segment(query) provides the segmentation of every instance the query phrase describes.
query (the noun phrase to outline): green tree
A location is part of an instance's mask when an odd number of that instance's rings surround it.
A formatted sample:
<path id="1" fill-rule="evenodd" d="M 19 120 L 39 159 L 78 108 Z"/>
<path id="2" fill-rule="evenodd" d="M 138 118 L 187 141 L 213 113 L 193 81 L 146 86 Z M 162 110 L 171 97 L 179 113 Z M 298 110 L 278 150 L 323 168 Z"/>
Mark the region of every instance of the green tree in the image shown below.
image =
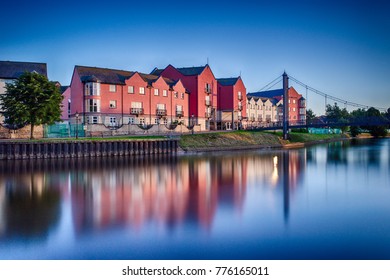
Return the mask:
<path id="1" fill-rule="evenodd" d="M 34 72 L 25 72 L 13 83 L 6 84 L 6 93 L 0 96 L 0 104 L 1 102 L 6 124 L 16 126 L 31 125 L 31 133 L 30 138 L 33 139 L 34 126 L 44 124 L 52 124 L 57 121 L 60 121 L 61 111 L 61 102 L 63 98 L 58 88 L 54 82 L 50 82 L 45 76 Z"/>
<path id="2" fill-rule="evenodd" d="M 371 135 L 375 137 L 383 137 L 387 135 L 387 129 L 386 125 L 379 125 L 371 124 L 373 125 L 368 125 L 363 127 L 363 128 L 368 130 Z M 366 115 L 367 121 L 373 123 L 378 122 L 380 123 L 384 121 L 384 117 L 381 115 L 380 111 L 372 107 L 367 110 Z"/>
<path id="3" fill-rule="evenodd" d="M 326 114 L 329 121 L 329 122 L 334 123 L 347 123 L 349 122 L 349 118 L 350 116 L 346 108 L 341 109 L 337 104 L 336 102 L 333 106 L 329 104 L 326 107 Z M 339 126 L 340 129 L 344 132 L 347 130 L 348 126 Z"/>
<path id="4" fill-rule="evenodd" d="M 306 119 L 308 124 L 311 124 L 316 117 L 316 116 L 312 110 L 311 109 L 307 109 L 309 110 L 306 110 Z"/>

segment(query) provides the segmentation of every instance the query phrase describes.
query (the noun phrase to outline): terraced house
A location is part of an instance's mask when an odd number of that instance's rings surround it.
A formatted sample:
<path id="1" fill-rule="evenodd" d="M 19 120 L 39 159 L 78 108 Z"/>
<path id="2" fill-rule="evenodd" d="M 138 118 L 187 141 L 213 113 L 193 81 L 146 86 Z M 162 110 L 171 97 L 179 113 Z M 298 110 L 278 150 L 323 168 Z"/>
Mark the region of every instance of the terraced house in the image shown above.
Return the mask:
<path id="1" fill-rule="evenodd" d="M 115 128 L 119 127 L 124 124 L 140 124 L 142 125 L 181 122 L 188 124 L 189 120 L 188 103 L 188 93 L 180 79 L 169 79 L 159 75 L 144 74 L 137 72 L 103 68 L 80 66 L 75 66 L 70 86 L 71 90 L 71 101 L 70 118 L 74 122 L 76 116 L 80 116 L 82 123 L 89 124 L 102 124 L 108 127 Z"/>
<path id="2" fill-rule="evenodd" d="M 282 122 L 283 116 L 283 89 L 276 89 L 276 90 L 253 92 L 247 94 L 247 104 L 248 108 L 247 112 L 248 116 L 248 126 L 270 126 Z M 306 100 L 291 86 L 288 90 L 289 102 L 289 111 L 288 115 L 290 124 L 302 124 L 306 122 Z"/>
<path id="3" fill-rule="evenodd" d="M 189 92 L 189 114 L 191 117 L 191 122 L 200 126 L 200 130 L 213 130 L 217 129 L 217 110 L 218 106 L 217 91 L 217 81 L 209 65 L 194 67 L 175 68 L 174 66 L 169 65 L 164 69 L 155 68 L 150 74 L 161 76 L 175 80 L 181 80 L 184 86 Z"/>

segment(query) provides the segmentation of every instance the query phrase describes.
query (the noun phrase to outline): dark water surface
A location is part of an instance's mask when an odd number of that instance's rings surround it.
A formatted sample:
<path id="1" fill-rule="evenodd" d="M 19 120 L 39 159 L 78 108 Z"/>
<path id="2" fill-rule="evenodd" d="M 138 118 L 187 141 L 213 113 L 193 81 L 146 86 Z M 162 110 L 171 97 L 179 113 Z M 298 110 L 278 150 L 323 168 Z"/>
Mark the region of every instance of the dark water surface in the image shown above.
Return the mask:
<path id="1" fill-rule="evenodd" d="M 301 149 L 241 152 L 171 158 L 130 159 L 120 158 L 105 158 L 93 160 L 0 161 L 0 259 L 390 259 L 390 139 L 338 142 Z"/>

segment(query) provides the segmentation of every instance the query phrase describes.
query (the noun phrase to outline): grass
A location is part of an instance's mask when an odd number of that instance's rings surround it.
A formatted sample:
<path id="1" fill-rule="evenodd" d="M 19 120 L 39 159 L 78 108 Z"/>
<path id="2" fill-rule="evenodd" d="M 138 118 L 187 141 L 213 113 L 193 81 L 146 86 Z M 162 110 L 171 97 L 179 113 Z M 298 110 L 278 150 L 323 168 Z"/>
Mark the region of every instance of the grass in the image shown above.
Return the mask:
<path id="1" fill-rule="evenodd" d="M 190 135 L 183 135 L 180 139 L 179 146 L 185 149 L 217 148 L 236 147 L 242 147 L 258 145 L 263 145 L 267 146 L 274 145 L 280 145 L 280 141 L 279 141 L 277 136 L 275 135 L 260 132 L 240 131 L 233 132 L 224 132 L 206 133 Z"/>
<path id="2" fill-rule="evenodd" d="M 329 140 L 334 139 L 339 139 L 346 138 L 347 136 L 343 134 L 315 134 L 303 133 L 293 132 L 291 133 L 290 134 L 290 138 L 289 142 L 292 143 L 303 143 L 321 141 Z M 280 132 L 275 133 L 281 138 L 282 138 L 282 133 Z"/>

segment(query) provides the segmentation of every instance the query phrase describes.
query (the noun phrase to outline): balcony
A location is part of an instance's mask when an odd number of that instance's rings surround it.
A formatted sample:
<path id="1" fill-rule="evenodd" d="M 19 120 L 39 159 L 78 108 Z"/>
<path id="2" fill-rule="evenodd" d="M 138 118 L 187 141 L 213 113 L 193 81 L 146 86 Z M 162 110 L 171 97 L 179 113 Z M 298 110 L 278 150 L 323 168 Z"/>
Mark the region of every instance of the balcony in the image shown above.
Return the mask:
<path id="1" fill-rule="evenodd" d="M 211 106 L 211 100 L 205 100 L 205 105 L 207 106 Z"/>
<path id="2" fill-rule="evenodd" d="M 159 116 L 166 116 L 167 114 L 167 110 L 165 109 L 157 109 L 156 111 L 156 115 Z"/>
<path id="3" fill-rule="evenodd" d="M 206 118 L 211 118 L 212 116 L 211 112 L 206 112 L 205 115 Z"/>
<path id="4" fill-rule="evenodd" d="M 242 98 L 242 94 L 239 94 L 238 96 L 238 100 L 242 101 L 240 100 L 244 99 Z"/>
<path id="5" fill-rule="evenodd" d="M 182 110 L 177 110 L 176 113 L 176 117 L 180 118 L 183 117 L 184 117 L 184 111 Z"/>
<path id="6" fill-rule="evenodd" d="M 133 115 L 138 115 L 136 116 L 140 115 L 143 115 L 144 113 L 144 109 L 142 108 L 131 108 L 130 110 L 130 114 Z"/>
<path id="7" fill-rule="evenodd" d="M 256 121 L 255 120 L 255 117 L 251 117 L 250 120 L 252 122 Z"/>
<path id="8" fill-rule="evenodd" d="M 240 111 L 244 108 L 243 107 L 240 103 L 238 106 L 238 110 Z"/>

